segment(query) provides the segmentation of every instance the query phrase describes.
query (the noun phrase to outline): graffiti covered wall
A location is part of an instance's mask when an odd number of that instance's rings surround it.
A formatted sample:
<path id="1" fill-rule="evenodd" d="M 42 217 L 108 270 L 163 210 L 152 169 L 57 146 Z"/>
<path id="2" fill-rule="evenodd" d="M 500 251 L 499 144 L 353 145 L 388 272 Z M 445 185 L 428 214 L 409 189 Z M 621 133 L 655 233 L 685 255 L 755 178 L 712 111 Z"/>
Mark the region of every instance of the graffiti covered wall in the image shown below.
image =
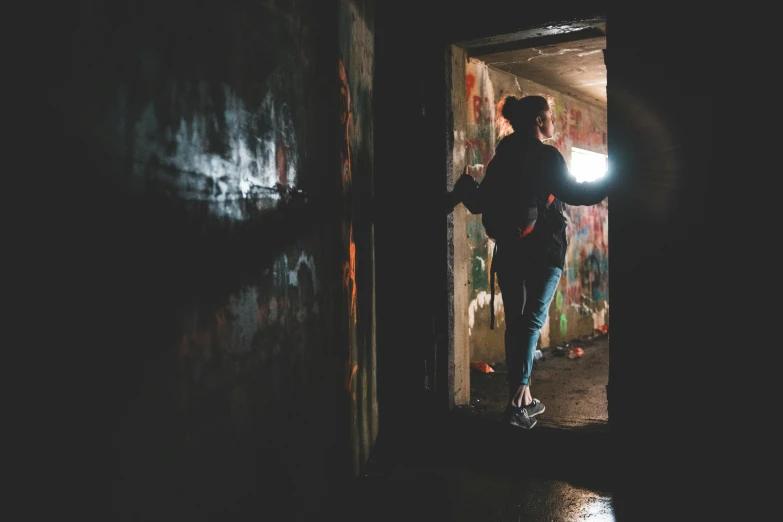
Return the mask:
<path id="1" fill-rule="evenodd" d="M 372 231 L 361 212 L 363 192 L 372 181 L 372 120 L 373 14 L 356 2 L 201 2 L 197 7 L 181 0 L 153 2 L 83 2 L 69 55 L 74 58 L 60 96 L 66 130 L 61 168 L 80 199 L 68 203 L 82 216 L 78 247 L 88 261 L 80 293 L 90 298 L 85 313 L 100 348 L 90 355 L 97 366 L 95 394 L 100 396 L 110 432 L 113 512 L 127 518 L 197 520 L 232 505 L 249 516 L 285 511 L 317 512 L 331 479 L 351 476 L 366 459 L 375 432 Z M 351 94 L 341 121 L 335 116 L 341 87 Z M 341 124 L 345 138 L 341 154 L 332 138 Z M 360 41 L 361 55 L 345 44 Z"/>
<path id="2" fill-rule="evenodd" d="M 607 153 L 606 113 L 603 109 L 586 104 L 545 87 L 487 66 L 472 59 L 467 66 L 466 77 L 468 116 L 467 164 L 471 174 L 480 180 L 501 134 L 495 107 L 505 95 L 542 95 L 552 100 L 556 120 L 555 135 L 550 143 L 558 148 L 570 164 L 572 146 L 603 154 Z M 542 330 L 541 345 L 545 347 L 585 335 L 608 323 L 608 260 L 607 221 L 608 203 L 605 199 L 601 204 L 588 207 L 574 207 L 566 205 L 565 211 L 569 221 L 567 231 L 569 243 L 564 274 L 552 305 L 547 323 Z M 491 261 L 492 242 L 486 236 L 481 225 L 481 216 L 468 216 L 468 230 L 472 264 L 469 280 L 471 300 L 469 310 L 471 360 L 504 361 L 503 334 L 505 327 L 502 298 L 496 285 L 495 292 L 495 330 L 489 330 L 489 279 L 487 267 Z"/>
<path id="3" fill-rule="evenodd" d="M 500 346 L 502 353 L 504 324 L 502 296 L 496 291 L 495 304 L 495 330 L 489 330 L 490 280 L 489 273 L 489 264 L 494 243 L 485 235 L 480 215 L 474 215 L 468 212 L 466 224 L 470 256 L 468 281 L 470 301 L 468 308 L 468 324 L 470 343 L 471 360 L 502 360 L 496 358 L 496 346 Z M 485 168 L 494 154 L 497 134 L 495 129 L 496 107 L 496 94 L 489 73 L 489 67 L 470 59 L 466 67 L 467 124 L 466 129 L 466 164 L 468 172 L 477 180 L 482 181 Z"/>

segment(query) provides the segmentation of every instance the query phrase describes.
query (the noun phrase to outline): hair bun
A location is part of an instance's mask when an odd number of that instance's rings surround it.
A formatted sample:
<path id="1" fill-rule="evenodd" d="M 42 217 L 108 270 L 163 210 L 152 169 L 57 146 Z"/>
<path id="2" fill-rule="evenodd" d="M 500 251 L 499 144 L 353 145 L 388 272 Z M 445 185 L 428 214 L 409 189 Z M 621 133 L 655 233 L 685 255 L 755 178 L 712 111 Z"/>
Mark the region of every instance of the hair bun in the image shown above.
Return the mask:
<path id="1" fill-rule="evenodd" d="M 505 97 L 501 112 L 502 115 L 506 120 L 511 121 L 514 109 L 514 107 L 518 101 L 517 97 L 513 95 L 509 95 Z"/>

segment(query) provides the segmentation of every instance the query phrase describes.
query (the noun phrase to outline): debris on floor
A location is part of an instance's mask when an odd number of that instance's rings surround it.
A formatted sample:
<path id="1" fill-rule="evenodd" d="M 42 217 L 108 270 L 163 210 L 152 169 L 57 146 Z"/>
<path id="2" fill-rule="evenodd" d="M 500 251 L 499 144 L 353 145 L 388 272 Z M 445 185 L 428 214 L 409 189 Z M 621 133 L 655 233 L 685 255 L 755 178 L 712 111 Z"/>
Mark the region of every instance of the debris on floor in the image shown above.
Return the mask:
<path id="1" fill-rule="evenodd" d="M 551 355 L 557 357 L 562 357 L 567 355 L 568 351 L 569 350 L 565 347 L 561 346 L 556 346 L 552 347 L 548 350 L 550 354 Z"/>
<path id="2" fill-rule="evenodd" d="M 483 373 L 491 373 L 495 371 L 490 365 L 483 361 L 478 361 L 476 362 L 470 362 L 470 367 L 475 369 Z"/>
<path id="3" fill-rule="evenodd" d="M 569 359 L 573 359 L 581 357 L 584 353 L 584 350 L 580 347 L 575 347 L 570 350 L 569 355 L 568 354 Z"/>

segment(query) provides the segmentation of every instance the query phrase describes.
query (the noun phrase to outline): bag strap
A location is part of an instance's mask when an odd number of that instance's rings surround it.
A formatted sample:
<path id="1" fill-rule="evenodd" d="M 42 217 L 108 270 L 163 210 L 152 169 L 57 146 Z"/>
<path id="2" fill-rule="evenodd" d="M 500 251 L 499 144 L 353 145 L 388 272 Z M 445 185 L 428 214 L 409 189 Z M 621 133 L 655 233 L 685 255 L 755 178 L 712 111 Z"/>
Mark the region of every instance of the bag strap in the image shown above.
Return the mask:
<path id="1" fill-rule="evenodd" d="M 492 258 L 490 265 L 490 291 L 491 295 L 490 300 L 490 329 L 494 331 L 494 314 L 495 306 L 494 308 L 495 292 L 495 273 L 496 271 L 494 265 L 495 257 L 497 253 L 497 244 L 496 242 L 493 249 Z"/>

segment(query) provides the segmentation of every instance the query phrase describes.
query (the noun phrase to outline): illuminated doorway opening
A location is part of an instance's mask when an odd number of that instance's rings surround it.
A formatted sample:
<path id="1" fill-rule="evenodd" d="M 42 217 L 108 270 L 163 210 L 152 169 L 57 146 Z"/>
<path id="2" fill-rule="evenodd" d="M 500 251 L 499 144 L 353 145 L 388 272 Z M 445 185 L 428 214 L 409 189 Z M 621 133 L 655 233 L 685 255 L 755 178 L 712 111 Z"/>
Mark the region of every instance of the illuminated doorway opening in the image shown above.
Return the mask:
<path id="1" fill-rule="evenodd" d="M 514 38 L 499 38 L 499 42 L 463 42 L 453 45 L 451 70 L 453 131 L 452 179 L 466 170 L 480 181 L 502 135 L 498 124 L 497 104 L 505 95 L 542 95 L 550 100 L 556 122 L 555 136 L 546 142 L 560 149 L 577 181 L 595 179 L 605 173 L 608 167 L 606 100 L 606 69 L 602 54 L 606 46 L 606 26 L 602 21 L 566 32 L 533 30 Z M 590 207 L 567 207 L 569 245 L 564 272 L 540 339 L 531 385 L 532 394 L 546 404 L 547 412 L 539 417 L 539 426 L 573 429 L 608 430 L 607 382 L 609 361 L 608 238 L 608 200 Z M 450 262 L 454 295 L 452 315 L 453 338 L 452 357 L 454 374 L 452 397 L 454 408 L 468 415 L 499 419 L 507 398 L 504 340 L 505 322 L 502 297 L 497 286 L 491 289 L 489 273 L 493 244 L 484 232 L 480 215 L 473 215 L 460 205 L 450 218 L 453 257 Z M 495 293 L 495 329 L 490 328 L 490 296 Z"/>

